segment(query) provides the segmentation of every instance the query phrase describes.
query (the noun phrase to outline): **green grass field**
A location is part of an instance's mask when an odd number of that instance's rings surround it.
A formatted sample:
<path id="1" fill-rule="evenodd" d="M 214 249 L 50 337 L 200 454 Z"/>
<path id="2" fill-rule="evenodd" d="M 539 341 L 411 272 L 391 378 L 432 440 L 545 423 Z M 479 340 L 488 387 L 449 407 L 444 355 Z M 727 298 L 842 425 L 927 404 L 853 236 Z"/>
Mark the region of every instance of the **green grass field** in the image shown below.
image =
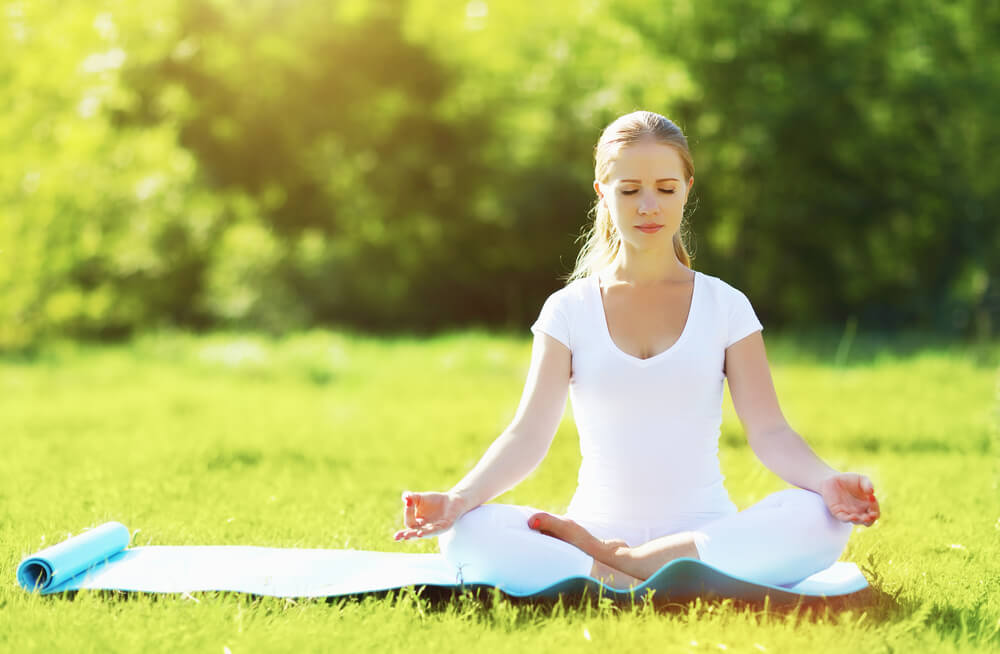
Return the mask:
<path id="1" fill-rule="evenodd" d="M 226 544 L 435 552 L 435 538 L 396 544 L 401 490 L 446 490 L 468 470 L 515 414 L 530 356 L 530 340 L 470 331 L 423 339 L 380 340 L 338 333 L 314 332 L 273 340 L 250 334 L 150 335 L 123 346 L 50 345 L 30 355 L 0 357 L 0 534 L 0 651 L 156 651 L 245 652 L 279 650 L 422 652 L 602 649 L 606 651 L 823 652 L 988 651 L 1000 647 L 1000 449 L 997 367 L 1000 345 L 971 348 L 921 340 L 858 335 L 848 352 L 833 335 L 805 338 L 765 333 L 781 406 L 792 425 L 833 467 L 867 473 L 874 482 L 884 515 L 872 528 L 856 527 L 843 558 L 861 565 L 873 588 L 850 603 L 777 610 L 715 601 L 663 607 L 587 602 L 532 605 L 495 596 L 434 601 L 411 590 L 356 599 L 294 601 L 221 593 L 138 595 L 81 592 L 72 597 L 30 595 L 15 584 L 15 568 L 23 556 L 104 521 L 119 520 L 135 532 L 132 545 Z M 563 512 L 574 488 L 579 457 L 570 407 L 548 455 L 535 474 L 498 500 Z M 786 485 L 759 463 L 749 449 L 727 394 L 720 452 L 730 495 L 741 508 Z"/>

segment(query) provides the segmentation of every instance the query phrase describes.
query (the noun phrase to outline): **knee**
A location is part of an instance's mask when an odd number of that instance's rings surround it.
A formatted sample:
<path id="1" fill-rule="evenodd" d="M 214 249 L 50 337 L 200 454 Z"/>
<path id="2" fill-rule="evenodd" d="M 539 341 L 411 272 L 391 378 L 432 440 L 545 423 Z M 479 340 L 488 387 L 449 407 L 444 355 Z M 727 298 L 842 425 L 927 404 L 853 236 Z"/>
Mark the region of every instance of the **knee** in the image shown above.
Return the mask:
<path id="1" fill-rule="evenodd" d="M 526 519 L 520 507 L 500 504 L 484 504 L 462 515 L 449 530 L 439 537 L 439 548 L 445 558 L 455 563 L 473 558 L 481 558 L 486 550 L 497 543 L 501 536 L 499 532 L 504 528 L 515 528 L 522 522 L 524 530 L 528 530 Z"/>
<path id="2" fill-rule="evenodd" d="M 838 557 L 845 546 L 852 531 L 853 525 L 839 520 L 830 513 L 823 498 L 820 494 L 799 488 L 782 491 L 786 496 L 785 501 L 795 505 L 797 509 L 797 514 L 807 534 L 819 544 L 833 553 L 834 560 Z"/>
<path id="3" fill-rule="evenodd" d="M 449 530 L 439 536 L 438 540 L 440 552 L 450 559 L 458 551 L 467 549 L 475 540 L 481 539 L 488 530 L 491 519 L 489 505 L 482 505 L 462 515 L 452 526 Z"/>

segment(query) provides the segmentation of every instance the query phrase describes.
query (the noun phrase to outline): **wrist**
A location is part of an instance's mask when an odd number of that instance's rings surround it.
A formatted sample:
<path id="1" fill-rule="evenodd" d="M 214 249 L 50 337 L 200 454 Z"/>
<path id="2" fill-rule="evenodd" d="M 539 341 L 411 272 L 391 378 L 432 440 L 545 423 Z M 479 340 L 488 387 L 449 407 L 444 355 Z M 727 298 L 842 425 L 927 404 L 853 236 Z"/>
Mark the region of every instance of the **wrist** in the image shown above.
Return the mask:
<path id="1" fill-rule="evenodd" d="M 844 473 L 833 471 L 828 474 L 823 476 L 820 480 L 816 488 L 816 492 L 823 496 L 829 489 L 836 487 L 836 478 Z"/>
<path id="2" fill-rule="evenodd" d="M 471 492 L 466 489 L 452 489 L 447 492 L 447 494 L 452 502 L 458 505 L 463 513 L 481 504 L 481 502 L 476 502 Z"/>
<path id="3" fill-rule="evenodd" d="M 597 558 L 602 562 L 611 567 L 622 570 L 629 566 L 631 555 L 631 547 L 616 544 L 604 547 Z"/>
<path id="4" fill-rule="evenodd" d="M 804 486 L 802 487 L 821 494 L 825 485 L 842 473 L 824 464 L 820 469 L 814 472 L 811 476 L 812 487 Z"/>

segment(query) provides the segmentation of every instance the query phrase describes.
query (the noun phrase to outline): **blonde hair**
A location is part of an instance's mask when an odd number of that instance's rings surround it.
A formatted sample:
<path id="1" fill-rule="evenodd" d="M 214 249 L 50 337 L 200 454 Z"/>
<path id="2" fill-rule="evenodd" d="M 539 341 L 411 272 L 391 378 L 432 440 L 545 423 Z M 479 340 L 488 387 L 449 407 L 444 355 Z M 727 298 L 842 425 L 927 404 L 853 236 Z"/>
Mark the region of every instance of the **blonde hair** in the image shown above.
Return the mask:
<path id="1" fill-rule="evenodd" d="M 619 117 L 605 128 L 595 148 L 595 179 L 603 183 L 607 182 L 610 166 L 622 149 L 642 140 L 652 138 L 655 142 L 673 147 L 679 154 L 685 170 L 685 181 L 694 176 L 694 168 L 686 137 L 677 125 L 662 115 L 647 111 L 636 111 Z M 586 238 L 586 242 L 578 254 L 574 270 L 566 279 L 566 283 L 601 271 L 615 260 L 621 246 L 620 236 L 612 222 L 609 211 L 598 198 L 588 214 L 595 217 L 588 230 L 576 240 Z M 692 258 L 685 244 L 687 221 L 682 221 L 681 228 L 673 239 L 674 252 L 683 265 L 690 267 Z"/>

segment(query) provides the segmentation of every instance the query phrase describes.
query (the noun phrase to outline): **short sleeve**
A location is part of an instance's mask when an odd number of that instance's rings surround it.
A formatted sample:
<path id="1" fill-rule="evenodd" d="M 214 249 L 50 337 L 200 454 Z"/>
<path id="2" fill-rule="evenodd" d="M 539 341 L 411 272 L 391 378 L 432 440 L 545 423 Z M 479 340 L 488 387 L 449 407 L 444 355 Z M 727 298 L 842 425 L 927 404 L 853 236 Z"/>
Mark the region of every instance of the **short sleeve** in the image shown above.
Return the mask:
<path id="1" fill-rule="evenodd" d="M 562 289 L 551 294 L 544 303 L 537 319 L 530 329 L 534 333 L 543 332 L 551 336 L 571 349 L 570 326 L 569 320 L 562 302 L 564 298 L 564 293 Z"/>
<path id="2" fill-rule="evenodd" d="M 733 288 L 729 310 L 728 335 L 725 347 L 728 347 L 756 331 L 762 331 L 763 327 L 758 319 L 748 298 L 743 292 Z"/>

